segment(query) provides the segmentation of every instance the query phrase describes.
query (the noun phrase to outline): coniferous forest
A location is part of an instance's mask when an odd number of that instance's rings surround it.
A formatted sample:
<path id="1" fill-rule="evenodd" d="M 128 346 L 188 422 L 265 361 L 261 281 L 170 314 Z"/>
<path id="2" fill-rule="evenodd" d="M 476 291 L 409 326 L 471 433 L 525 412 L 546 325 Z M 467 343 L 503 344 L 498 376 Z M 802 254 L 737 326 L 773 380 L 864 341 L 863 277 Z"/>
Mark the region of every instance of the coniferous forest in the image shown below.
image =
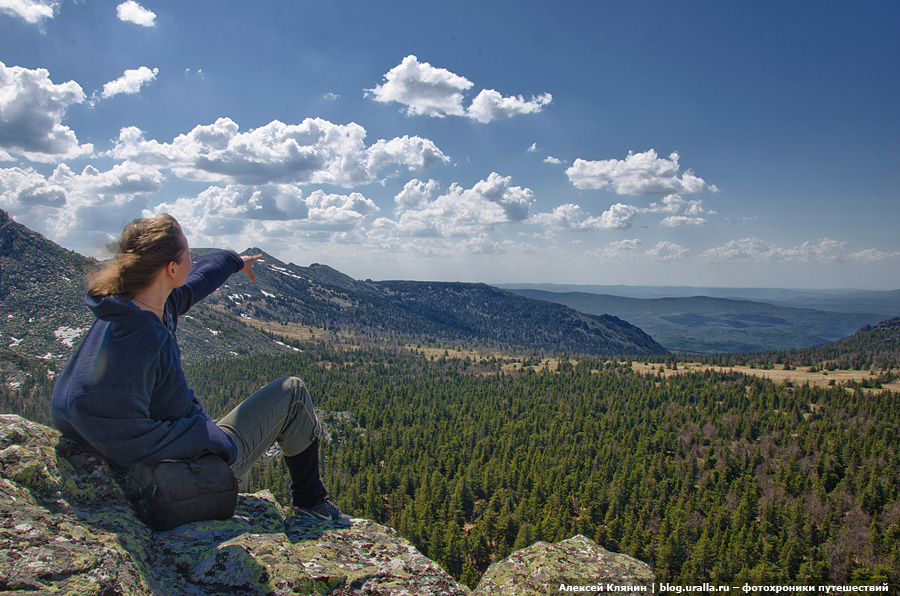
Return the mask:
<path id="1" fill-rule="evenodd" d="M 271 379 L 290 374 L 304 378 L 330 432 L 322 446 L 323 476 L 334 500 L 348 513 L 389 524 L 462 582 L 473 585 L 491 562 L 538 540 L 557 541 L 582 533 L 610 550 L 628 553 L 653 565 L 659 581 L 770 584 L 889 582 L 896 588 L 900 577 L 900 412 L 897 393 L 835 387 L 789 386 L 734 373 L 699 372 L 672 376 L 635 373 L 628 364 L 603 360 L 562 361 L 553 366 L 510 366 L 509 361 L 438 358 L 394 350 L 335 351 L 322 345 L 309 345 L 293 356 L 211 361 L 188 367 L 189 381 L 213 414 L 218 416 Z M 287 473 L 277 456 L 256 467 L 253 481 L 288 503 Z"/>

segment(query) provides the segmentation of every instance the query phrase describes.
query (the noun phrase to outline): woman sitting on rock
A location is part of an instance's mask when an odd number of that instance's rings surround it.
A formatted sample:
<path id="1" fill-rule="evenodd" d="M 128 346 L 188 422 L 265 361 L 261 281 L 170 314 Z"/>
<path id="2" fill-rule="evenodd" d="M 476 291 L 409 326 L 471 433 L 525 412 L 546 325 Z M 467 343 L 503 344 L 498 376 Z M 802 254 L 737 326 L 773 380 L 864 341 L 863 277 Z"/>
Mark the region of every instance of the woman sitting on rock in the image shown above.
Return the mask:
<path id="1" fill-rule="evenodd" d="M 175 335 L 178 318 L 220 286 L 234 273 L 244 272 L 255 282 L 252 268 L 261 255 L 242 257 L 231 251 L 214 251 L 201 256 L 192 267 L 188 242 L 177 221 L 168 215 L 136 220 L 125 227 L 117 246 L 116 257 L 96 273 L 84 300 L 97 318 L 54 388 L 51 409 L 53 424 L 66 436 L 86 444 L 114 464 L 127 468 L 139 463 L 152 464 L 165 459 L 191 459 L 210 452 L 224 459 L 244 486 L 251 466 L 277 440 L 290 473 L 294 513 L 324 520 L 347 521 L 329 500 L 318 469 L 318 440 L 322 431 L 306 387 L 298 377 L 281 378 L 261 388 L 219 421 L 212 420 L 187 384 Z"/>

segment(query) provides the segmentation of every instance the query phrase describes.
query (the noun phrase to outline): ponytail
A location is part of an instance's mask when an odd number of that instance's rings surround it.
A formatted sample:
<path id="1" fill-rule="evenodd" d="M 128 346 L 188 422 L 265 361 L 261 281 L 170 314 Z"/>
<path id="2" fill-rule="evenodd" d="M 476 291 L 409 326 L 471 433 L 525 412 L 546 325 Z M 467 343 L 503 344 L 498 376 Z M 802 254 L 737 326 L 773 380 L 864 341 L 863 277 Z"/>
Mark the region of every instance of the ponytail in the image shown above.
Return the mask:
<path id="1" fill-rule="evenodd" d="M 180 255 L 185 248 L 179 223 L 171 215 L 162 214 L 152 218 L 137 219 L 126 225 L 117 243 L 110 244 L 110 249 L 116 252 L 115 258 L 105 262 L 91 278 L 90 293 L 96 296 L 108 296 L 117 295 L 126 300 L 131 300 L 135 294 L 149 285 L 156 274 L 171 262 L 180 260 Z"/>

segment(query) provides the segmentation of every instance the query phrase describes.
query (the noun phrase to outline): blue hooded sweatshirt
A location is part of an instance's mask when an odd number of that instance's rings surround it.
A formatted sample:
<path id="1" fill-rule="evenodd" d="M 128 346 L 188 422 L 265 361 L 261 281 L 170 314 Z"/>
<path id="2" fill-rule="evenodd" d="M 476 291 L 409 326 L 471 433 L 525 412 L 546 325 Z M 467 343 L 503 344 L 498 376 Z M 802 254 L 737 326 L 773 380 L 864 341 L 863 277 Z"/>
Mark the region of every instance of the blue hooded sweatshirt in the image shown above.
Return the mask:
<path id="1" fill-rule="evenodd" d="M 237 448 L 233 439 L 216 425 L 188 386 L 183 372 L 175 334 L 178 316 L 217 289 L 231 275 L 244 267 L 238 254 L 227 251 L 217 251 L 205 254 L 194 263 L 185 284 L 171 292 L 165 304 L 163 322 L 154 314 L 116 296 L 102 297 L 86 294 L 85 301 L 97 318 L 57 382 L 52 395 L 51 414 L 54 425 L 66 436 L 88 445 L 114 464 L 127 468 L 138 463 L 154 463 L 164 459 L 192 458 L 207 452 L 219 455 L 230 465 L 237 457 Z"/>

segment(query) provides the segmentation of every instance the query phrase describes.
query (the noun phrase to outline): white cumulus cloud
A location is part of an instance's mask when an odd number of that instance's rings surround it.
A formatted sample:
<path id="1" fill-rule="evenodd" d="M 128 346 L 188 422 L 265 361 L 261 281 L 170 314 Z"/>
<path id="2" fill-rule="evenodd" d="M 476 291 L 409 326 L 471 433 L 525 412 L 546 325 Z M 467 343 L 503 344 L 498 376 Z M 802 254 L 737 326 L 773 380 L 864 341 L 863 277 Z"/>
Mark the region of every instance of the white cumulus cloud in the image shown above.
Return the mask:
<path id="1" fill-rule="evenodd" d="M 374 202 L 358 192 L 354 192 L 347 195 L 326 193 L 321 190 L 315 190 L 307 199 L 307 204 L 309 208 L 309 225 L 315 229 L 326 230 L 337 230 L 346 231 L 357 227 L 366 217 L 375 213 L 378 209 Z"/>
<path id="2" fill-rule="evenodd" d="M 477 236 L 457 243 L 456 248 L 460 253 L 479 255 L 494 255 L 506 253 L 503 246 L 493 241 L 487 233 L 482 233 Z"/>
<path id="3" fill-rule="evenodd" d="M 86 99 L 80 85 L 73 81 L 56 85 L 50 80 L 48 71 L 44 69 L 28 69 L 16 66 L 8 67 L 0 61 L 0 150 L 22 155 L 31 161 L 49 162 L 72 158 L 91 153 L 94 148 L 89 144 L 80 145 L 73 130 L 61 123 L 68 107 L 81 103 Z"/>
<path id="4" fill-rule="evenodd" d="M 415 136 L 411 137 L 405 135 L 401 137 L 387 140 L 380 140 L 365 150 L 366 168 L 370 173 L 380 172 L 387 169 L 393 170 L 387 175 L 397 175 L 403 169 L 410 171 L 427 169 L 440 162 L 448 162 L 449 160 L 437 147 L 432 141 Z"/>
<path id="5" fill-rule="evenodd" d="M 62 164 L 56 168 L 50 179 L 76 193 L 112 196 L 144 194 L 158 192 L 164 180 L 163 173 L 152 167 L 127 161 L 112 167 L 109 171 L 102 172 L 93 166 L 85 166 L 80 174 L 76 174 L 66 165 Z"/>
<path id="6" fill-rule="evenodd" d="M 630 229 L 635 218 L 643 214 L 652 213 L 668 215 L 659 224 L 664 227 L 675 227 L 689 225 L 704 225 L 708 220 L 701 215 L 716 213 L 704 208 L 701 200 L 686 200 L 678 195 L 668 195 L 659 203 L 651 203 L 649 207 L 639 207 L 622 203 L 613 204 L 599 216 L 589 216 L 579 205 L 567 204 L 557 207 L 550 213 L 536 214 L 533 219 L 534 223 L 544 224 L 556 229 L 580 231 L 593 231 L 617 229 Z"/>
<path id="7" fill-rule="evenodd" d="M 214 243 L 221 236 L 247 236 L 245 242 L 252 243 L 252 234 L 282 236 L 297 234 L 348 232 L 357 228 L 371 215 L 379 210 L 373 201 L 359 193 L 330 194 L 318 189 L 305 197 L 301 189 L 288 183 L 260 186 L 229 185 L 224 187 L 212 186 L 195 196 L 179 197 L 175 202 L 158 204 L 153 211 L 171 213 L 194 236 L 203 241 Z"/>
<path id="8" fill-rule="evenodd" d="M 616 229 L 626 229 L 631 227 L 634 217 L 641 211 L 633 206 L 617 203 L 599 216 L 589 216 L 580 206 L 573 204 L 565 204 L 557 207 L 550 213 L 538 214 L 532 219 L 537 223 L 547 225 L 552 228 L 577 231 L 592 231 Z"/>
<path id="9" fill-rule="evenodd" d="M 706 218 L 698 217 L 692 217 L 681 215 L 676 216 L 670 216 L 663 219 L 660 223 L 661 226 L 666 227 L 678 227 L 688 225 L 705 225 L 707 222 Z"/>
<path id="10" fill-rule="evenodd" d="M 535 200 L 531 189 L 511 185 L 511 177 L 505 177 L 494 172 L 485 180 L 481 180 L 468 190 L 454 183 L 445 193 L 430 201 L 431 194 L 436 188 L 436 184 L 416 182 L 408 183 L 398 197 L 399 217 L 397 221 L 381 218 L 375 222 L 377 228 L 385 232 L 406 236 L 435 237 L 465 236 L 477 233 L 492 225 L 523 222 L 529 218 L 529 209 Z M 409 207 L 400 202 L 405 200 Z"/>
<path id="11" fill-rule="evenodd" d="M 498 120 L 522 114 L 527 114 L 539 112 L 547 105 L 552 102 L 552 97 L 548 92 L 526 101 L 522 96 L 512 97 L 504 97 L 498 92 L 494 90 L 482 90 L 476 97 L 466 111 L 467 116 L 481 123 L 487 123 L 493 120 Z"/>
<path id="12" fill-rule="evenodd" d="M 404 186 L 403 190 L 395 196 L 395 203 L 402 209 L 410 210 L 420 208 L 427 204 L 432 195 L 439 187 L 439 183 L 435 180 L 431 179 L 427 182 L 414 179 L 407 182 Z"/>
<path id="13" fill-rule="evenodd" d="M 602 213 L 600 217 L 601 227 L 604 229 L 628 229 L 631 225 L 634 218 L 641 210 L 633 206 L 619 203 L 613 205 L 606 211 Z"/>
<path id="14" fill-rule="evenodd" d="M 879 262 L 893 260 L 900 260 L 900 252 L 888 252 L 875 249 L 867 249 L 849 254 L 847 258 L 855 262 L 866 263 Z"/>
<path id="15" fill-rule="evenodd" d="M 672 262 L 687 257 L 690 251 L 684 247 L 672 242 L 663 241 L 659 243 L 653 248 L 645 252 L 646 255 L 658 261 L 665 262 Z"/>
<path id="16" fill-rule="evenodd" d="M 589 251 L 586 255 L 590 257 L 597 257 L 603 260 L 616 261 L 628 260 L 628 261 L 637 259 L 641 255 L 640 248 L 643 242 L 639 239 L 628 239 L 614 242 L 613 242 L 602 248 L 594 251 Z"/>
<path id="17" fill-rule="evenodd" d="M 409 55 L 385 74 L 383 83 L 366 92 L 376 101 L 384 103 L 396 102 L 405 106 L 404 110 L 407 115 L 422 115 L 441 118 L 448 116 L 467 117 L 482 123 L 523 114 L 539 112 L 553 100 L 548 92 L 527 100 L 520 96 L 505 97 L 495 90 L 482 89 L 468 107 L 463 106 L 465 93 L 475 85 L 469 80 L 446 69 L 435 67 L 427 62 L 419 62 L 415 55 Z"/>
<path id="18" fill-rule="evenodd" d="M 705 186 L 704 180 L 696 176 L 689 170 L 680 175 L 679 157 L 677 153 L 672 153 L 668 159 L 659 158 L 655 150 L 651 149 L 643 153 L 630 152 L 624 160 L 615 159 L 596 161 L 577 159 L 566 172 L 570 180 L 577 189 L 598 189 L 609 188 L 618 194 L 639 195 L 682 193 L 688 194 L 702 191 Z"/>
<path id="19" fill-rule="evenodd" d="M 60 2 L 54 1 L 14 0 L 0 0 L 0 12 L 21 18 L 31 24 L 39 24 L 45 19 L 49 19 L 54 17 L 54 11 Z"/>
<path id="20" fill-rule="evenodd" d="M 121 226 L 147 206 L 151 196 L 158 192 L 164 181 L 164 175 L 155 168 L 131 162 L 123 162 L 104 172 L 88 164 L 78 173 L 65 164 L 59 164 L 48 177 L 29 168 L 12 168 L 0 169 L 0 207 L 24 224 L 64 244 L 69 241 L 82 245 L 93 242 L 103 244 L 121 230 Z"/>
<path id="21" fill-rule="evenodd" d="M 0 11 L 13 16 L 18 17 L 33 25 L 39 24 L 45 19 L 52 19 L 57 6 L 59 6 L 59 2 L 44 2 L 32 0 L 0 0 Z"/>
<path id="22" fill-rule="evenodd" d="M 813 242 L 807 241 L 798 246 L 788 247 L 781 247 L 767 243 L 760 239 L 752 237 L 731 241 L 722 246 L 709 249 L 700 255 L 700 260 L 711 261 L 790 262 L 832 262 L 851 257 L 846 253 L 847 243 L 826 238 Z"/>
<path id="23" fill-rule="evenodd" d="M 464 92 L 473 86 L 472 82 L 443 68 L 436 68 L 426 62 L 419 63 L 416 56 L 410 55 L 384 75 L 385 82 L 370 91 L 376 101 L 385 103 L 396 102 L 406 105 L 405 112 L 410 115 L 424 115 L 438 117 L 449 115 L 461 116 L 466 114 L 462 104 Z"/>
<path id="24" fill-rule="evenodd" d="M 101 94 L 102 98 L 108 98 L 120 94 L 133 94 L 138 93 L 143 85 L 155 80 L 158 73 L 158 68 L 151 69 L 145 66 L 135 69 L 131 69 L 125 70 L 123 76 L 104 85 Z"/>
<path id="25" fill-rule="evenodd" d="M 0 206 L 14 216 L 22 214 L 38 206 L 58 208 L 66 204 L 66 188 L 49 181 L 42 175 L 30 168 L 25 169 L 14 167 L 12 168 L 0 169 Z"/>
<path id="26" fill-rule="evenodd" d="M 761 240 L 756 238 L 746 238 L 742 239 L 730 241 L 722 246 L 709 249 L 700 255 L 701 260 L 718 261 L 745 261 L 764 260 L 769 258 L 773 253 L 773 248 Z"/>
<path id="27" fill-rule="evenodd" d="M 585 256 L 598 258 L 605 261 L 628 261 L 651 260 L 666 263 L 686 258 L 691 253 L 688 249 L 678 244 L 666 241 L 658 242 L 654 247 L 647 250 L 642 250 L 642 241 L 638 239 L 628 239 L 611 243 L 604 247 L 597 250 L 587 252 Z"/>
<path id="28" fill-rule="evenodd" d="M 214 124 L 199 126 L 167 143 L 145 139 L 142 131 L 134 127 L 122 128 L 116 147 L 108 154 L 115 157 L 170 169 L 183 179 L 256 185 L 278 183 L 315 184 L 331 184 L 348 187 L 375 181 L 383 170 L 389 170 L 387 176 L 395 175 L 399 169 L 413 170 L 427 168 L 436 163 L 450 161 L 432 141 L 418 137 L 404 137 L 378 141 L 369 147 L 365 145 L 366 130 L 358 124 L 337 125 L 322 119 L 306 119 L 301 124 L 290 125 L 277 121 L 247 132 L 240 132 L 237 123 L 227 118 L 220 118 Z"/>
<path id="29" fill-rule="evenodd" d="M 703 201 L 699 199 L 687 200 L 676 194 L 665 196 L 661 203 L 653 203 L 647 208 L 641 210 L 645 213 L 663 213 L 669 215 L 659 223 L 664 227 L 676 227 L 688 225 L 706 225 L 707 219 L 702 215 L 715 214 L 715 211 L 708 210 L 703 207 Z"/>
<path id="30" fill-rule="evenodd" d="M 155 22 L 156 14 L 140 5 L 134 0 L 128 0 L 117 6 L 117 15 L 120 20 L 125 22 L 129 22 L 146 27 L 151 27 L 155 26 Z"/>

